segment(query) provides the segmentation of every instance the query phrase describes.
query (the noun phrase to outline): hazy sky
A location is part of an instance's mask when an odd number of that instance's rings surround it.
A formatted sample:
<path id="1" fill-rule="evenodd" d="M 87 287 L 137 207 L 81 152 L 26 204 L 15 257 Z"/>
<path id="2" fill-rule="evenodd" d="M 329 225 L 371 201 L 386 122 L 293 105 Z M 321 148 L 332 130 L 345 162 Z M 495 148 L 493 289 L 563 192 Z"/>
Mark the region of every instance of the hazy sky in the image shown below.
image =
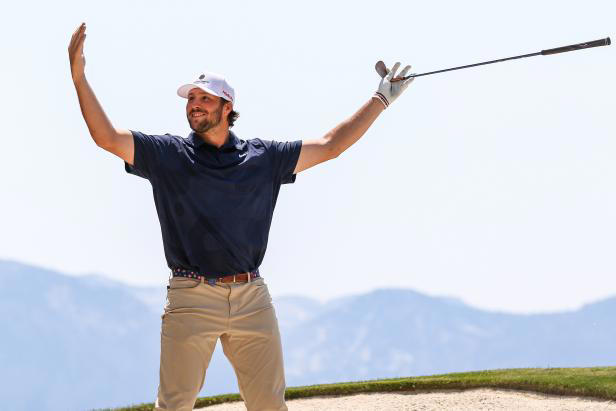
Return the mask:
<path id="1" fill-rule="evenodd" d="M 234 128 L 239 137 L 287 140 L 318 138 L 361 106 L 377 88 L 376 60 L 409 62 L 418 73 L 614 36 L 616 3 L 606 1 L 538 1 L 342 2 L 329 1 L 291 2 L 60 1 L 15 3 L 0 16 L 3 66 L 0 103 L 4 133 L 0 164 L 0 258 L 16 260 L 75 274 L 98 273 L 133 284 L 163 285 L 169 277 L 149 181 L 126 174 L 121 160 L 97 147 L 87 132 L 70 77 L 67 49 L 71 34 L 82 20 L 88 25 L 85 50 L 87 76 L 114 126 L 152 133 L 189 134 L 184 111 L 185 101 L 175 94 L 177 87 L 204 70 L 224 73 L 235 88 L 240 118 Z M 538 57 L 420 78 L 381 116 L 363 138 L 339 158 L 299 174 L 295 184 L 283 186 L 274 215 L 268 250 L 261 269 L 273 295 L 300 294 L 325 299 L 387 287 L 406 287 L 433 295 L 453 296 L 478 307 L 519 312 L 569 309 L 616 293 L 616 128 L 614 113 L 616 45 L 546 57 Z"/>

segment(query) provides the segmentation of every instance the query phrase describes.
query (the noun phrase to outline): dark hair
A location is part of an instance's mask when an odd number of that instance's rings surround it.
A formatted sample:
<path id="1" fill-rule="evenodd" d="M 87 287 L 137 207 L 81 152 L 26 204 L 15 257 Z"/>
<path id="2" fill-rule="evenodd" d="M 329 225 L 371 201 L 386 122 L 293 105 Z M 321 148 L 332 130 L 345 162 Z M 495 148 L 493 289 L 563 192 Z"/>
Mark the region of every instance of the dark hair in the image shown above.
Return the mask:
<path id="1" fill-rule="evenodd" d="M 234 123 L 237 119 L 239 117 L 240 113 L 233 110 L 228 114 L 227 119 L 228 123 L 230 128 L 233 127 Z M 223 98 L 221 98 L 221 106 L 226 103 L 229 103 L 230 101 Z"/>

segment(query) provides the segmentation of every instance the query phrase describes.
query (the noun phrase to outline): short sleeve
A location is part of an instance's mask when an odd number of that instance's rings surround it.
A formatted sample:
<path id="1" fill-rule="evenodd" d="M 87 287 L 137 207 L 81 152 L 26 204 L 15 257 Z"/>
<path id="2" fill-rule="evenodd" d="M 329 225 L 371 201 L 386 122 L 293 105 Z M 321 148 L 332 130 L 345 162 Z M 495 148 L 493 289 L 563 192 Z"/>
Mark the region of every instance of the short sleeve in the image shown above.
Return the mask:
<path id="1" fill-rule="evenodd" d="M 296 174 L 293 174 L 298 161 L 302 145 L 302 141 L 300 140 L 289 142 L 268 141 L 264 140 L 263 141 L 272 159 L 274 170 L 274 174 L 281 184 L 294 183 L 296 178 Z"/>
<path id="2" fill-rule="evenodd" d="M 168 135 L 149 135 L 136 131 L 131 131 L 134 142 L 134 163 L 132 166 L 125 162 L 125 172 L 148 179 L 150 179 L 156 171 L 161 165 L 165 157 L 165 153 L 170 149 L 172 136 Z"/>

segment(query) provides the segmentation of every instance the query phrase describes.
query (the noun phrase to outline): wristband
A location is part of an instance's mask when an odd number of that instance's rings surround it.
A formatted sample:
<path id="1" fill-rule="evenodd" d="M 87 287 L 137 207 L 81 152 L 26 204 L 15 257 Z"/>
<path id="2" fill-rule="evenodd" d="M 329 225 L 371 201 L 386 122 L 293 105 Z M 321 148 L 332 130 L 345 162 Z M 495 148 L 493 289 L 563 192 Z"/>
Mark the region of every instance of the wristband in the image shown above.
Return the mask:
<path id="1" fill-rule="evenodd" d="M 377 91 L 373 96 L 374 97 L 378 99 L 384 106 L 384 110 L 385 109 L 389 106 L 389 103 L 385 96 Z"/>

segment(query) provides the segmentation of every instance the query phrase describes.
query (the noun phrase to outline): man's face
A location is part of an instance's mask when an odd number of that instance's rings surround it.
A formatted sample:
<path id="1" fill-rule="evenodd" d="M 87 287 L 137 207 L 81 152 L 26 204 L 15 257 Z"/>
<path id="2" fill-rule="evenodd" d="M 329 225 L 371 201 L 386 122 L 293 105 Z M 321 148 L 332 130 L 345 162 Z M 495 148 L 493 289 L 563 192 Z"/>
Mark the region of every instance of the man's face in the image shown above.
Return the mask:
<path id="1" fill-rule="evenodd" d="M 204 91 L 198 88 L 194 88 L 189 93 L 186 108 L 187 118 L 191 129 L 198 133 L 204 133 L 220 124 L 222 117 L 222 111 L 224 100 L 218 97 Z"/>

